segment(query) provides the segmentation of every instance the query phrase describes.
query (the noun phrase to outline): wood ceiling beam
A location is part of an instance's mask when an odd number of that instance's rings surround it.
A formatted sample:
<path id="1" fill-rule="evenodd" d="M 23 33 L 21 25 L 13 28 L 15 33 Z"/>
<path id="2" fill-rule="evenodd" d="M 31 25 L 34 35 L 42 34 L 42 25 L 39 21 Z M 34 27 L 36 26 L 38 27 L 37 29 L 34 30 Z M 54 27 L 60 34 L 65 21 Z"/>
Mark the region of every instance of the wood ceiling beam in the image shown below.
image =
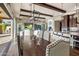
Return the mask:
<path id="1" fill-rule="evenodd" d="M 4 17 L 1 19 L 12 19 L 10 18 Z"/>
<path id="2" fill-rule="evenodd" d="M 2 3 L 0 3 L 0 6 L 9 17 L 11 18 L 11 16 L 8 11 L 4 4 Z"/>
<path id="3" fill-rule="evenodd" d="M 12 19 L 9 17 L 5 17 L 0 15 L 0 19 Z"/>
<path id="4" fill-rule="evenodd" d="M 4 17 L 0 16 L 1 19 L 10 19 L 12 18 Z"/>
<path id="5" fill-rule="evenodd" d="M 39 12 L 40 15 L 49 16 L 49 17 L 53 17 L 53 15 L 51 15 Z M 20 10 L 23 12 L 25 12 L 32 13 L 33 11 L 22 9 Z M 33 12 L 36 14 L 38 14 L 38 12 Z"/>
<path id="6" fill-rule="evenodd" d="M 20 14 L 20 16 L 28 17 L 32 17 L 33 16 L 27 15 Z M 45 19 L 44 17 L 38 17 L 34 16 L 36 17 L 34 18 Z"/>
<path id="7" fill-rule="evenodd" d="M 57 7 L 50 5 L 46 3 L 33 3 L 33 4 L 43 7 L 53 10 L 63 13 L 66 13 L 66 11 Z"/>
<path id="8" fill-rule="evenodd" d="M 1 14 L 1 10 L 0 12 Z"/>

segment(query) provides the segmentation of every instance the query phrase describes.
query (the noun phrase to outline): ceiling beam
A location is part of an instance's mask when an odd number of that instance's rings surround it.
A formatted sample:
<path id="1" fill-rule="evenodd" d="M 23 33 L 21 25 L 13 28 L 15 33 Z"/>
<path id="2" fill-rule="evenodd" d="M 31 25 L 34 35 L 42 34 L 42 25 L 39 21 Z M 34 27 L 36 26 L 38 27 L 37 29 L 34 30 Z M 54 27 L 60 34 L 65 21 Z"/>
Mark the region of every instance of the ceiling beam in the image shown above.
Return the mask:
<path id="1" fill-rule="evenodd" d="M 11 18 L 4 17 L 1 19 L 10 19 L 11 21 Z"/>
<path id="2" fill-rule="evenodd" d="M 4 17 L 0 16 L 1 19 L 10 19 L 12 18 Z"/>
<path id="3" fill-rule="evenodd" d="M 32 17 L 33 16 L 27 15 L 20 14 L 20 16 L 28 17 Z M 35 16 L 35 18 L 44 19 L 46 18 L 43 17 L 39 17 Z"/>
<path id="4" fill-rule="evenodd" d="M 1 10 L 0 12 L 1 14 Z"/>
<path id="5" fill-rule="evenodd" d="M 39 12 L 40 15 L 48 16 L 53 17 L 53 15 L 51 15 Z M 24 12 L 32 13 L 33 11 L 22 9 L 20 10 Z M 33 13 L 38 14 L 38 12 L 35 12 Z"/>
<path id="6" fill-rule="evenodd" d="M 2 3 L 0 3 L 0 6 L 9 17 L 11 18 L 11 16 L 8 11 L 4 4 Z"/>
<path id="7" fill-rule="evenodd" d="M 50 5 L 46 3 L 33 3 L 33 4 L 43 7 L 53 10 L 63 13 L 66 13 L 66 11 L 57 7 Z"/>

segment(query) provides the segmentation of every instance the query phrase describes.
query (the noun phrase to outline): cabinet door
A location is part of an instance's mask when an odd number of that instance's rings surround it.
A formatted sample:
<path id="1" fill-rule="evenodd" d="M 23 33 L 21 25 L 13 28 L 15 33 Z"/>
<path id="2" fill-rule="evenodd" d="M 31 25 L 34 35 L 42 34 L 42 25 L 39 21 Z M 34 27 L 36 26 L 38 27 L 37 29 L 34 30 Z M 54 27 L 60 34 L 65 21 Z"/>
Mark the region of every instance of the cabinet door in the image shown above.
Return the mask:
<path id="1" fill-rule="evenodd" d="M 74 18 L 74 15 L 70 15 L 69 18 L 69 27 L 76 27 L 77 26 L 76 22 L 77 24 L 77 18 Z"/>
<path id="2" fill-rule="evenodd" d="M 67 28 L 68 27 L 67 24 L 68 20 L 68 16 L 64 16 L 64 22 L 65 26 L 63 27 Z"/>
<path id="3" fill-rule="evenodd" d="M 68 31 L 69 25 L 69 15 L 64 16 L 64 19 L 62 21 L 62 31 Z"/>
<path id="4" fill-rule="evenodd" d="M 73 27 L 73 17 L 71 16 L 69 16 L 69 27 Z"/>
<path id="5" fill-rule="evenodd" d="M 77 18 L 73 18 L 73 27 L 77 27 Z"/>
<path id="6" fill-rule="evenodd" d="M 69 19 L 69 15 L 64 16 L 64 19 L 62 21 L 62 28 L 68 28 L 69 24 L 68 23 Z"/>

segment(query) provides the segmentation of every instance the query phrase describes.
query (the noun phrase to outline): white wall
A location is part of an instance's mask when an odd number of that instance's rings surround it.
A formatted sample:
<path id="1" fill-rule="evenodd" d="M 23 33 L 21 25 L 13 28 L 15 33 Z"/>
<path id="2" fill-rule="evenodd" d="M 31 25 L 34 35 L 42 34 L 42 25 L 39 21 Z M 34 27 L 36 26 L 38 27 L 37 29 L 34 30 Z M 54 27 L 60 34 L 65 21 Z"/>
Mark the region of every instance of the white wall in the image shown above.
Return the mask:
<path id="1" fill-rule="evenodd" d="M 54 32 L 54 26 L 55 26 L 54 22 L 56 22 L 52 19 L 51 19 L 47 21 L 48 27 L 49 28 L 51 26 Z M 50 23 L 51 21 L 51 25 Z"/>

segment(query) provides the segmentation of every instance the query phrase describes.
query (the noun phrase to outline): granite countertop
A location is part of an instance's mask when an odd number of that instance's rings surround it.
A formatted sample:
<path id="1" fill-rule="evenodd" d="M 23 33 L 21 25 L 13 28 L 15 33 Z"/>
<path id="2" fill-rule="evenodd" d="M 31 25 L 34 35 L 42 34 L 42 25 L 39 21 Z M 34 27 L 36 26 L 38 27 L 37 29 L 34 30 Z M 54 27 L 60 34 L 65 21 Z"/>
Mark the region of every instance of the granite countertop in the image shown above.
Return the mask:
<path id="1" fill-rule="evenodd" d="M 74 35 L 79 36 L 79 31 L 73 31 L 71 32 L 57 32 L 56 36 L 57 34 L 58 36 L 58 33 L 64 34 L 61 36 L 65 36 Z"/>
<path id="2" fill-rule="evenodd" d="M 70 32 L 70 35 L 74 35 L 79 36 L 79 32 Z"/>
<path id="3" fill-rule="evenodd" d="M 68 32 L 56 32 L 58 33 L 54 35 L 58 35 L 69 38 L 70 37 L 70 33 Z"/>

